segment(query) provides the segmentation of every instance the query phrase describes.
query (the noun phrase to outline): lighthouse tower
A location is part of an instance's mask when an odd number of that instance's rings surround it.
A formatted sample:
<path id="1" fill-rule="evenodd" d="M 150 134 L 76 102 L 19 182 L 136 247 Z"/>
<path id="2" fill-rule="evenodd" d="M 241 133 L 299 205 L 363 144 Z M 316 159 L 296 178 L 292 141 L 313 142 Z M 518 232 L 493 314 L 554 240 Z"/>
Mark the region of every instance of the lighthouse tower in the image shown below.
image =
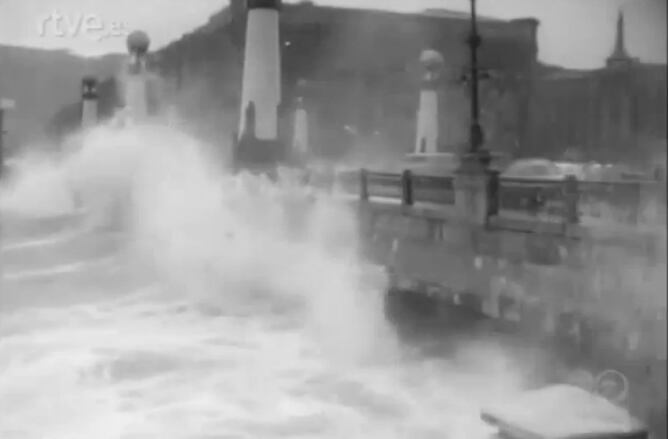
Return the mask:
<path id="1" fill-rule="evenodd" d="M 148 115 L 149 111 L 148 104 L 148 85 L 147 56 L 150 40 L 147 34 L 142 31 L 133 31 L 127 38 L 127 47 L 129 54 L 129 61 L 127 67 L 127 71 L 124 80 L 124 92 L 125 104 L 127 115 L 132 121 L 136 122 L 144 120 Z"/>
<path id="2" fill-rule="evenodd" d="M 279 27 L 279 12 L 281 5 L 281 0 L 247 0 L 247 18 L 239 131 L 234 148 L 234 167 L 258 170 L 271 169 L 288 158 L 286 144 L 279 138 L 279 106 L 281 102 L 281 69 Z"/>
<path id="3" fill-rule="evenodd" d="M 443 57 L 437 52 L 433 50 L 424 50 L 420 58 L 420 62 L 422 70 L 421 86 L 419 104 L 417 115 L 417 133 L 414 153 L 418 154 L 429 154 L 438 152 L 439 136 L 439 104 L 438 85 L 442 75 L 444 63 Z"/>
<path id="4" fill-rule="evenodd" d="M 90 76 L 85 76 L 82 80 L 82 97 L 81 128 L 85 130 L 96 125 L 98 121 L 98 103 L 97 78 Z"/>

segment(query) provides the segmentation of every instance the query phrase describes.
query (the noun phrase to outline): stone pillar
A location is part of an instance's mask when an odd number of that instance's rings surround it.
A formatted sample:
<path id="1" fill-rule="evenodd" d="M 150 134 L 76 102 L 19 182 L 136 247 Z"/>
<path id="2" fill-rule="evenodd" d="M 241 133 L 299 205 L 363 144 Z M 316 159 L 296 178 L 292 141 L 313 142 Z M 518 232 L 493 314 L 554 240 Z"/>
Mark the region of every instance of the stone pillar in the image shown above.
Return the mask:
<path id="1" fill-rule="evenodd" d="M 420 61 L 423 71 L 422 81 L 420 93 L 419 106 L 417 114 L 417 132 L 414 153 L 419 154 L 432 154 L 438 152 L 439 148 L 439 102 L 438 86 L 443 69 L 444 62 L 443 58 L 438 52 L 431 50 L 425 50 L 420 57 Z"/>
<path id="2" fill-rule="evenodd" d="M 135 122 L 143 120 L 149 115 L 148 94 L 148 90 L 147 55 L 150 41 L 146 33 L 142 31 L 134 31 L 127 37 L 127 46 L 130 58 L 128 65 L 127 74 L 125 77 L 125 100 L 126 110 L 129 118 Z"/>
<path id="3" fill-rule="evenodd" d="M 297 101 L 294 117 L 293 148 L 296 155 L 303 157 L 309 153 L 309 139 L 308 120 L 308 116 L 302 96 Z"/>
<path id="4" fill-rule="evenodd" d="M 454 181 L 455 197 L 455 205 L 458 216 L 464 221 L 476 225 L 486 225 L 488 220 L 489 206 L 488 192 L 489 178 L 488 174 L 486 170 L 478 167 L 472 163 L 467 170 L 464 166 L 456 173 Z M 462 160 L 468 160 L 475 161 L 476 157 L 466 157 Z"/>
<path id="5" fill-rule="evenodd" d="M 91 76 L 87 76 L 82 79 L 82 99 L 81 128 L 85 130 L 94 126 L 98 123 L 98 102 L 97 79 Z"/>

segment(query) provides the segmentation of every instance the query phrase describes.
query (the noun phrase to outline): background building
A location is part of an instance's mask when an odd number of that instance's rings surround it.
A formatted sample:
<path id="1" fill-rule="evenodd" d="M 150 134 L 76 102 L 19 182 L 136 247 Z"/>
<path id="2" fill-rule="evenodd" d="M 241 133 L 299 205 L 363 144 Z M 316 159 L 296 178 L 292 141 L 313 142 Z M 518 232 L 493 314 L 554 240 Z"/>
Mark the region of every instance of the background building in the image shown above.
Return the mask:
<path id="1" fill-rule="evenodd" d="M 281 43 L 283 70 L 283 131 L 290 136 L 292 112 L 296 98 L 303 95 L 309 115 L 309 134 L 316 154 L 335 157 L 362 150 L 384 157 L 411 152 L 415 137 L 420 75 L 419 56 L 423 49 L 433 49 L 443 54 L 446 71 L 440 87 L 440 150 L 459 151 L 467 142 L 469 126 L 469 94 L 461 75 L 468 72 L 469 49 L 466 44 L 470 25 L 468 14 L 443 10 L 432 10 L 411 14 L 320 6 L 305 2 L 300 4 L 284 4 L 281 15 Z M 627 54 L 624 37 L 624 17 L 620 13 L 611 53 L 604 67 L 583 72 L 538 63 L 537 20 L 528 18 L 509 21 L 480 17 L 480 28 L 483 40 L 479 64 L 490 73 L 490 78 L 481 82 L 482 121 L 489 149 L 517 156 L 581 160 L 640 162 L 666 160 L 666 65 L 643 63 Z M 238 125 L 245 30 L 245 0 L 232 0 L 229 6 L 211 17 L 208 23 L 153 54 L 152 64 L 166 80 L 167 100 L 185 115 L 193 131 L 214 145 L 230 141 Z M 53 132 L 68 132 L 65 121 L 79 121 L 76 102 L 53 120 Z M 112 111 L 117 99 L 112 95 L 115 88 L 103 82 L 100 87 L 101 117 Z"/>
<path id="2" fill-rule="evenodd" d="M 282 5 L 281 24 L 285 117 L 289 116 L 297 94 L 304 94 L 309 112 L 313 144 L 322 155 L 340 156 L 355 146 L 375 144 L 382 145 L 382 154 L 404 154 L 412 149 L 415 136 L 420 74 L 419 57 L 422 50 L 430 48 L 442 53 L 445 59 L 446 74 L 440 89 L 441 103 L 441 149 L 456 150 L 465 143 L 468 135 L 469 100 L 467 88 L 460 78 L 467 71 L 469 16 L 458 12 L 435 10 L 414 14 L 328 7 L 303 3 Z M 179 107 L 202 116 L 203 130 L 214 136 L 228 135 L 237 124 L 245 19 L 244 1 L 234 0 L 229 7 L 212 17 L 208 24 L 158 52 L 156 61 L 165 77 L 170 79 Z M 526 19 L 507 21 L 482 17 L 480 27 L 484 42 L 480 54 L 481 66 L 492 71 L 492 78 L 482 85 L 483 116 L 491 149 L 511 151 L 519 149 L 526 138 L 531 80 L 537 59 L 536 20 Z"/>
<path id="3" fill-rule="evenodd" d="M 545 156 L 557 159 L 564 158 L 613 162 L 619 161 L 641 163 L 665 159 L 666 143 L 666 72 L 666 65 L 642 63 L 627 53 L 624 36 L 624 17 L 620 11 L 613 50 L 604 67 L 590 71 L 579 71 L 556 68 L 544 68 L 539 72 L 531 104 L 530 141 L 534 155 Z"/>

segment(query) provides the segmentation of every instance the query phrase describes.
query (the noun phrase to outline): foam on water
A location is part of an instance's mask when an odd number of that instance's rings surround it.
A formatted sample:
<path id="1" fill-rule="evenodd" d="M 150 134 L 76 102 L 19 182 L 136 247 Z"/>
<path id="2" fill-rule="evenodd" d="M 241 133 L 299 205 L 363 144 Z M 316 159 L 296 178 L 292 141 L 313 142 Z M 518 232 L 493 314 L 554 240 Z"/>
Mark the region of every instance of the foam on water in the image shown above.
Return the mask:
<path id="1" fill-rule="evenodd" d="M 25 167 L 24 174 L 2 197 L 4 210 L 34 217 L 46 211 L 34 208 L 46 199 L 56 206 L 47 213 L 71 210 L 74 202 L 63 194 L 78 193 L 89 210 L 88 240 L 110 239 L 100 227 L 113 219 L 124 235 L 118 246 L 105 250 L 122 256 L 121 269 L 111 275 L 85 270 L 83 278 L 65 278 L 36 286 L 12 284 L 3 279 L 1 298 L 22 297 L 0 317 L 0 438 L 270 438 L 279 437 L 346 438 L 487 438 L 488 431 L 477 418 L 479 405 L 516 390 L 519 382 L 515 367 L 498 347 L 468 348 L 454 359 L 426 359 L 406 353 L 382 313 L 386 277 L 360 258 L 354 212 L 327 196 L 299 186 L 288 174 L 276 184 L 251 175 L 232 176 L 221 173 L 222 165 L 208 161 L 199 144 L 181 132 L 158 126 L 137 126 L 125 129 L 101 127 L 89 132 L 82 149 L 57 166 Z M 88 259 L 81 247 L 51 244 L 65 260 L 77 252 Z"/>
<path id="2" fill-rule="evenodd" d="M 14 162 L 16 177 L 12 176 L 10 181 L 4 186 L 0 186 L 0 211 L 11 211 L 17 214 L 32 216 L 53 215 L 68 213 L 74 208 L 70 192 L 62 179 L 63 173 L 57 163 L 45 157 L 37 155 L 28 155 Z"/>

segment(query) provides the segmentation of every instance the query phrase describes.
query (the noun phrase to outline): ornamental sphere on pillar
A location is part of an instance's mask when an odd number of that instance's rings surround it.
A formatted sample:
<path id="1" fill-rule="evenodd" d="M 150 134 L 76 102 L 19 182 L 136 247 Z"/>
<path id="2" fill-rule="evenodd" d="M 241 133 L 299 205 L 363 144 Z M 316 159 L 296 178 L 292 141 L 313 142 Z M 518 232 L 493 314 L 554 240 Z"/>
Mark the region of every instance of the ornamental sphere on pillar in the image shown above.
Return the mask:
<path id="1" fill-rule="evenodd" d="M 297 80 L 295 87 L 295 93 L 297 96 L 304 97 L 307 92 L 309 85 L 308 81 L 305 79 L 301 78 Z"/>
<path id="2" fill-rule="evenodd" d="M 442 55 L 437 51 L 429 49 L 422 52 L 420 58 L 420 62 L 422 69 L 422 78 L 427 81 L 434 82 L 438 80 L 443 73 L 445 63 Z"/>
<path id="3" fill-rule="evenodd" d="M 86 89 L 93 89 L 97 87 L 97 78 L 94 76 L 87 75 L 82 78 L 82 86 Z"/>
<path id="4" fill-rule="evenodd" d="M 302 90 L 306 88 L 308 86 L 308 82 L 307 80 L 303 78 L 299 78 L 296 84 L 298 89 Z"/>
<path id="5" fill-rule="evenodd" d="M 136 30 L 129 34 L 126 41 L 128 50 L 132 54 L 140 55 L 145 55 L 148 51 L 150 40 L 148 36 L 145 32 L 140 30 Z"/>
<path id="6" fill-rule="evenodd" d="M 246 6 L 248 10 L 259 9 L 269 9 L 280 10 L 282 4 L 282 0 L 246 0 Z"/>

